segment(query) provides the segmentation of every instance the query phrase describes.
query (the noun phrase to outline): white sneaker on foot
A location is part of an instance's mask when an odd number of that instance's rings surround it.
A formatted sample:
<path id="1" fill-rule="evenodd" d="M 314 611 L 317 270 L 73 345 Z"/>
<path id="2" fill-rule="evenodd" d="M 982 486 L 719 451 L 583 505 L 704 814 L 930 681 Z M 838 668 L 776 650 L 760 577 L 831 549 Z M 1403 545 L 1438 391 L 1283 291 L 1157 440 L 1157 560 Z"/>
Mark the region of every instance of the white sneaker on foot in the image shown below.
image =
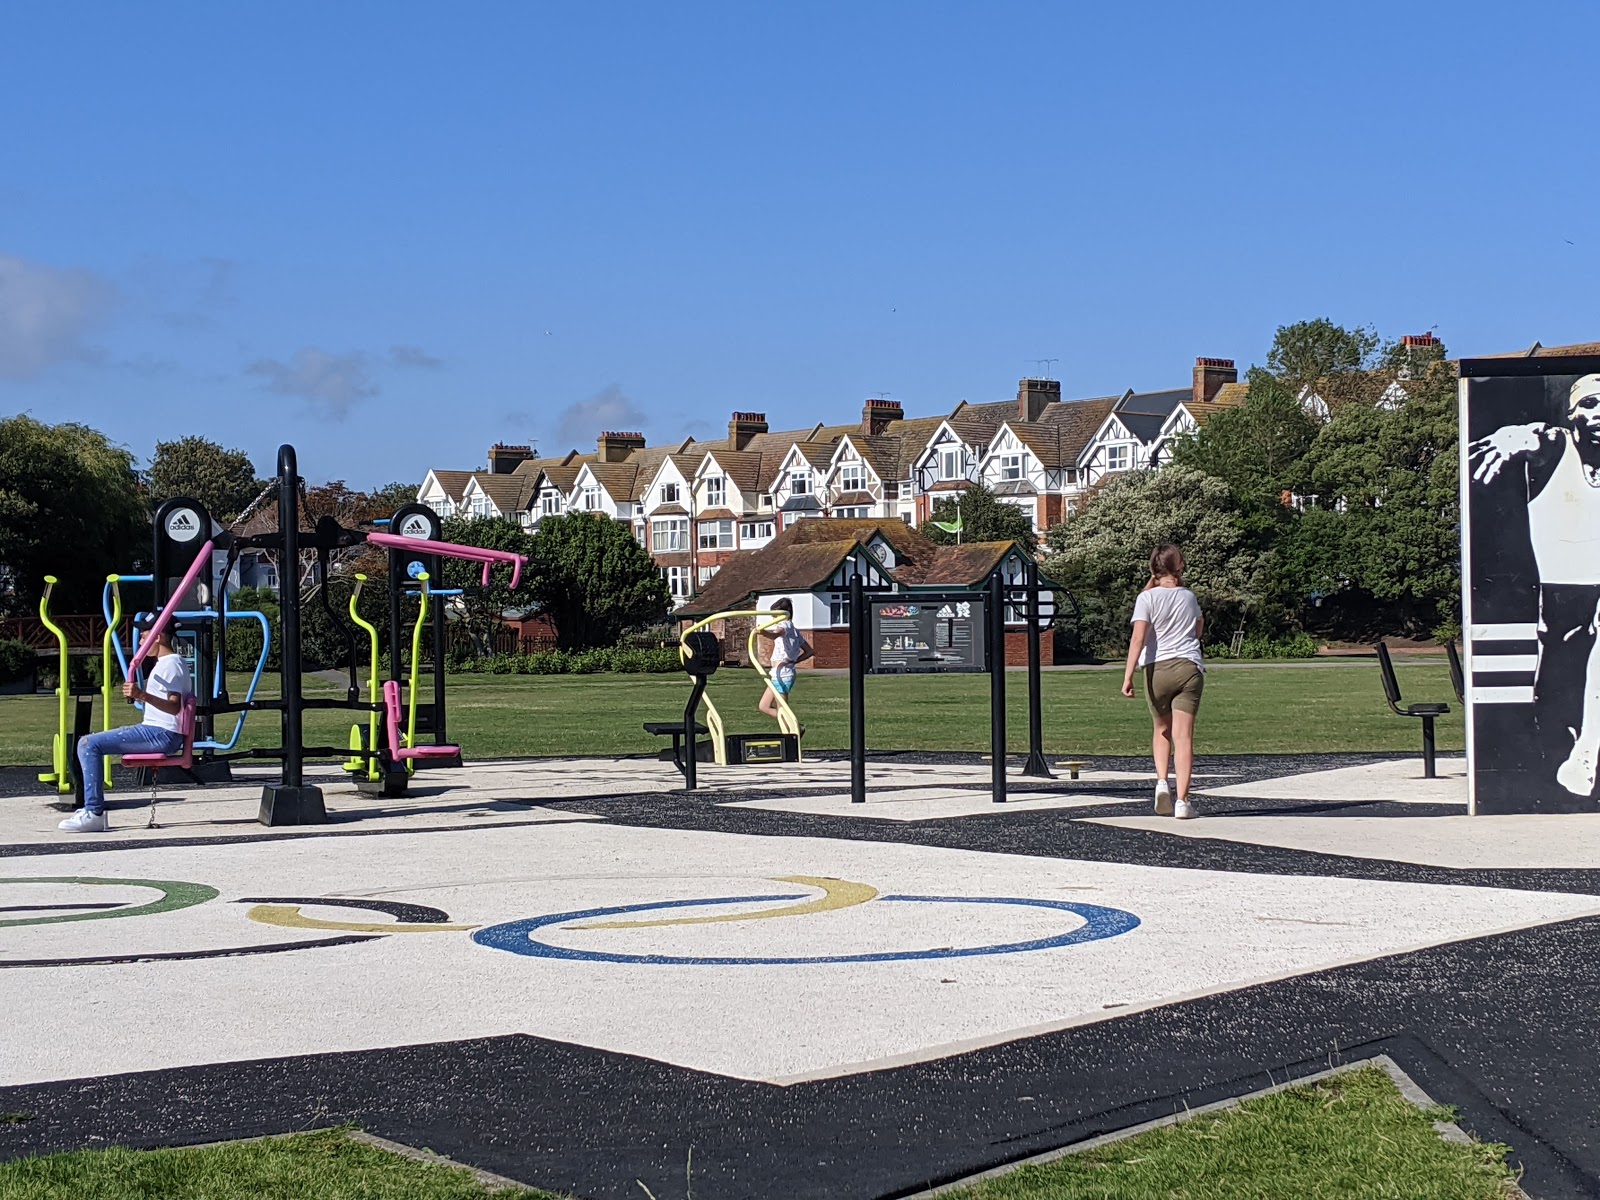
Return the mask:
<path id="1" fill-rule="evenodd" d="M 78 833 L 90 833 L 107 832 L 109 828 L 106 816 L 102 813 L 92 813 L 85 809 L 81 809 L 59 823 L 58 828 L 63 831 Z"/>
<path id="2" fill-rule="evenodd" d="M 1156 815 L 1169 816 L 1173 814 L 1173 804 L 1170 786 L 1166 779 L 1161 779 L 1156 783 L 1154 797 L 1154 810 Z"/>
<path id="3" fill-rule="evenodd" d="M 1190 819 L 1197 815 L 1194 804 L 1189 799 L 1183 799 L 1176 802 L 1174 814 L 1177 819 Z"/>

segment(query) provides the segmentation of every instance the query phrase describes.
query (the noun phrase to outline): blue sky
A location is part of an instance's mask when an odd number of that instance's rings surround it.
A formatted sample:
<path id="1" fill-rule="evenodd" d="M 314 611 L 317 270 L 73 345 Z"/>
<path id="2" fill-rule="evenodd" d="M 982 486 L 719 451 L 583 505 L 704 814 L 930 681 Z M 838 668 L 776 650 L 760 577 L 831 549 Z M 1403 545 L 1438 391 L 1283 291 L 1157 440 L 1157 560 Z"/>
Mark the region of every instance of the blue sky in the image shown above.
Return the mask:
<path id="1" fill-rule="evenodd" d="M 1277 324 L 1318 315 L 1396 335 L 1435 329 L 1458 354 L 1600 338 L 1599 5 L 892 3 L 640 3 L 10 5 L 0 23 L 0 409 L 95 424 L 145 457 L 156 439 L 196 432 L 248 450 L 264 469 L 281 441 L 295 442 L 307 477 L 369 485 L 482 462 L 489 442 L 535 440 L 544 454 L 589 447 L 600 428 L 643 428 L 653 440 L 722 434 L 731 409 L 767 411 L 775 428 L 857 417 L 864 397 L 885 392 L 919 415 L 1006 396 L 1046 358 L 1069 396 L 1186 384 L 1196 354 L 1259 362 Z"/>

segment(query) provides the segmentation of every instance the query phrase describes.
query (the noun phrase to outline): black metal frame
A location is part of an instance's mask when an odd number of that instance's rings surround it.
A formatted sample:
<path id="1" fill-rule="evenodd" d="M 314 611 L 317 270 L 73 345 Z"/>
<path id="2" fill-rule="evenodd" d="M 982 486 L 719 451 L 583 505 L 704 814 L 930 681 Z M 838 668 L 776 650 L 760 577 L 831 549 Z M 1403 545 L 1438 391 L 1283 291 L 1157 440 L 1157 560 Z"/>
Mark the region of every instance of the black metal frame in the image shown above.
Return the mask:
<path id="1" fill-rule="evenodd" d="M 1055 779 L 1045 760 L 1042 745 L 1042 635 L 1039 623 L 1040 578 L 1036 562 L 1028 561 L 1021 585 L 1007 585 L 997 569 L 984 590 L 906 592 L 910 598 L 936 603 L 985 600 L 985 666 L 990 676 L 991 728 L 991 798 L 994 803 L 1005 803 L 1007 726 L 1006 697 L 1006 608 L 1020 594 L 1025 603 L 1028 657 L 1029 752 L 1019 774 L 1034 778 Z M 870 624 L 866 612 L 866 591 L 859 573 L 850 579 L 849 644 L 851 802 L 866 802 L 865 677 L 868 669 Z"/>

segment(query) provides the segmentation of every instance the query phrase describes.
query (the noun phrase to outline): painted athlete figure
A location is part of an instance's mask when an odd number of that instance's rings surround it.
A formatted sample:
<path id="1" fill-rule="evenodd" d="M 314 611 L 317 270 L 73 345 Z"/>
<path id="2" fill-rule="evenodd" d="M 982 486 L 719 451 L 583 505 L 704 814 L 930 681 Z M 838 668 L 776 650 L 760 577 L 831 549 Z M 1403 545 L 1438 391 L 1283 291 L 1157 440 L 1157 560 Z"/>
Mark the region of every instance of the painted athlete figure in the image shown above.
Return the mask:
<path id="1" fill-rule="evenodd" d="M 1508 469 L 1525 472 L 1529 532 L 1540 581 L 1539 653 L 1535 679 L 1535 705 L 1554 700 L 1560 711 L 1563 694 L 1581 691 L 1577 726 L 1561 721 L 1574 743 L 1555 776 L 1561 787 L 1579 796 L 1593 796 L 1600 757 L 1600 530 L 1600 373 L 1580 377 L 1569 390 L 1566 424 L 1535 423 L 1505 426 L 1469 444 L 1473 481 L 1486 485 Z"/>

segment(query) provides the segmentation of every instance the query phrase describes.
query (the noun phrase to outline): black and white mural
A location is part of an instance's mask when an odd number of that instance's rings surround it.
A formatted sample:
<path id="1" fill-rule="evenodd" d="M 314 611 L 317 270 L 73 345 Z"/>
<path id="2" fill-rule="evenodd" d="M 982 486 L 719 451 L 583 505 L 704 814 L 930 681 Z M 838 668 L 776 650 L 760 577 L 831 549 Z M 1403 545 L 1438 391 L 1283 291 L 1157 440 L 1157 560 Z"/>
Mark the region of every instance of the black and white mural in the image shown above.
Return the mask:
<path id="1" fill-rule="evenodd" d="M 1600 741 L 1600 374 L 1600 358 L 1463 361 L 1461 390 L 1464 616 L 1473 810 L 1479 813 L 1595 811 Z"/>

